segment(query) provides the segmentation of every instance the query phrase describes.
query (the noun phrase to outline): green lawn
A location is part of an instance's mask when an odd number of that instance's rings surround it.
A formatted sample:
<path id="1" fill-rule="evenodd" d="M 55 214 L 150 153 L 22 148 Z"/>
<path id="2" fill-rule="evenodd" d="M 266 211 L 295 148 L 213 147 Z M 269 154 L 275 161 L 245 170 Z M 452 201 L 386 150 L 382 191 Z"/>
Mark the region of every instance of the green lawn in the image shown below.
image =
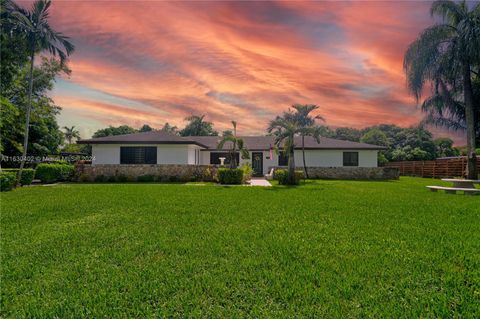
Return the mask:
<path id="1" fill-rule="evenodd" d="M 403 178 L 392 182 L 318 181 L 294 188 L 276 187 L 272 188 L 145 184 L 90 184 L 29 187 L 1 194 L 1 293 L 0 316 L 20 318 L 83 318 L 206 317 L 211 318 L 252 317 L 326 317 L 330 318 L 365 317 L 447 317 L 480 318 L 480 196 L 450 195 L 430 192 L 423 186 L 442 183 L 436 180 Z"/>

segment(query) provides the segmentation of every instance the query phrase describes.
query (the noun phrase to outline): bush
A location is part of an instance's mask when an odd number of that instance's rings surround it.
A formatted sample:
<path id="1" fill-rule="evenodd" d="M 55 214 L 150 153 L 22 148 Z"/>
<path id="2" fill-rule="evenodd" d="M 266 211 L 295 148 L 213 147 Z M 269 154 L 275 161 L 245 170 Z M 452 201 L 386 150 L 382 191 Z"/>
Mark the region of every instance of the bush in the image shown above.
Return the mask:
<path id="1" fill-rule="evenodd" d="M 37 166 L 36 173 L 37 178 L 39 179 L 44 183 L 51 183 L 59 181 L 66 181 L 70 180 L 73 175 L 74 171 L 74 166 L 69 164 L 50 164 L 42 163 Z"/>
<path id="2" fill-rule="evenodd" d="M 245 183 L 250 180 L 253 174 L 253 169 L 250 163 L 244 163 L 240 168 L 243 172 L 243 181 L 241 182 Z"/>
<path id="3" fill-rule="evenodd" d="M 279 169 L 274 171 L 274 179 L 278 181 L 280 185 L 290 185 L 290 184 L 294 185 L 298 185 L 300 180 L 304 178 L 304 174 L 303 171 L 295 171 L 295 173 L 294 184 L 290 183 L 289 178 L 288 170 L 284 169 Z"/>
<path id="4" fill-rule="evenodd" d="M 140 175 L 142 176 L 138 176 L 137 181 L 140 182 L 154 182 L 154 176 L 152 175 Z"/>
<path id="5" fill-rule="evenodd" d="M 30 185 L 32 182 L 35 176 L 35 169 L 23 169 L 21 178 L 20 183 L 22 186 L 25 185 Z M 19 169 L 3 169 L 3 171 L 7 172 L 11 172 L 15 174 L 16 176 L 18 173 Z"/>
<path id="6" fill-rule="evenodd" d="M 128 181 L 128 177 L 126 175 L 120 174 L 122 175 L 118 175 L 117 180 L 119 182 L 124 183 Z"/>
<path id="7" fill-rule="evenodd" d="M 81 182 L 91 182 L 91 178 L 90 175 L 86 174 L 87 173 L 83 173 L 79 176 L 78 180 Z"/>
<path id="8" fill-rule="evenodd" d="M 99 183 L 105 182 L 107 181 L 107 177 L 105 175 L 101 174 L 99 175 L 97 175 L 94 179 L 95 182 L 101 182 Z"/>
<path id="9" fill-rule="evenodd" d="M 218 171 L 218 179 L 221 185 L 222 184 L 242 184 L 243 178 L 243 170 L 238 168 L 234 169 L 226 168 L 219 168 Z"/>
<path id="10" fill-rule="evenodd" d="M 16 174 L 13 172 L 7 172 L 3 171 L 1 172 L 0 173 L 0 189 L 2 192 L 5 191 L 9 191 L 15 188 L 16 178 Z"/>
<path id="11" fill-rule="evenodd" d="M 111 183 L 115 183 L 117 180 L 115 176 L 113 175 L 112 175 L 107 178 L 107 182 Z"/>

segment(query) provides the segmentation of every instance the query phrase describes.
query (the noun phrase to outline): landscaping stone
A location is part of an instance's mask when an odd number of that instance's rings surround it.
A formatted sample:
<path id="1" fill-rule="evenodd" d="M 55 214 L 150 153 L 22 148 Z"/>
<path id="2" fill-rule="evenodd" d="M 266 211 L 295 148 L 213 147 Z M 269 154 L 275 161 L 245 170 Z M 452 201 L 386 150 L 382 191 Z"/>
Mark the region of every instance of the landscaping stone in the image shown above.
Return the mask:
<path id="1" fill-rule="evenodd" d="M 218 167 L 211 165 L 165 165 L 161 164 L 121 165 L 93 165 L 80 163 L 75 166 L 75 181 L 90 182 L 97 180 L 111 181 L 115 180 L 120 182 L 129 181 L 137 181 L 138 177 L 143 176 L 152 176 L 153 181 L 162 182 L 175 182 L 204 181 L 209 182 L 214 180 Z"/>

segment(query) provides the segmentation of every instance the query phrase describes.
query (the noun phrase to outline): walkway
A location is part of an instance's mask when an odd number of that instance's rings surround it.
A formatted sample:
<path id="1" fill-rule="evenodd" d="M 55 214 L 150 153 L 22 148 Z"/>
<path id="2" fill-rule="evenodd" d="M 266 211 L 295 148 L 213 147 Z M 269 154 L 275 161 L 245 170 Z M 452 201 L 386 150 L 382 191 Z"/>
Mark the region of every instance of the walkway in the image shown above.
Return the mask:
<path id="1" fill-rule="evenodd" d="M 270 187 L 272 186 L 269 181 L 268 181 L 264 178 L 252 178 L 250 182 L 250 186 L 255 186 Z"/>

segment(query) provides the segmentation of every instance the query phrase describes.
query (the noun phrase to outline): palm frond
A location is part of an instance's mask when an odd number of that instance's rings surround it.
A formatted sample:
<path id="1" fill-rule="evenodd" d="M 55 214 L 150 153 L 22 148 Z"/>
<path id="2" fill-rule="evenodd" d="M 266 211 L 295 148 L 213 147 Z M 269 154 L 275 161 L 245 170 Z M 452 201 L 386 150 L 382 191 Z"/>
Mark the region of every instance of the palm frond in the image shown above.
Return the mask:
<path id="1" fill-rule="evenodd" d="M 465 14 L 464 10 L 461 6 L 461 4 L 457 4 L 456 2 L 448 0 L 438 0 L 433 2 L 431 6 L 430 13 L 432 16 L 437 15 L 441 16 L 442 18 L 451 22 L 455 25 L 464 18 Z"/>

